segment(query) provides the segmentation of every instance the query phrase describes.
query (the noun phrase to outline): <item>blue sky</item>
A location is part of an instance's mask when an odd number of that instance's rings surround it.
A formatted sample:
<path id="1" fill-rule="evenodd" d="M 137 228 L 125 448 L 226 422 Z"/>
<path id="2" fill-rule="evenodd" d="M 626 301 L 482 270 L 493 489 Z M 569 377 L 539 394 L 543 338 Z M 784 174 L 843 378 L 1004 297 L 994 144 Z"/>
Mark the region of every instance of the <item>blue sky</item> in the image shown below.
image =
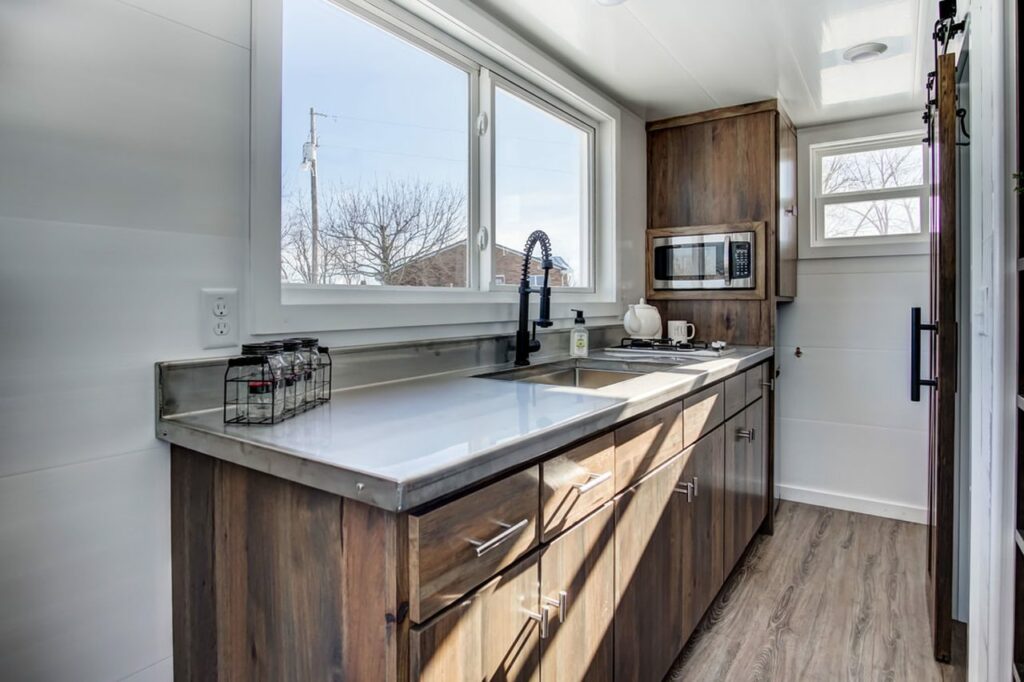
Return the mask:
<path id="1" fill-rule="evenodd" d="M 338 187 L 369 186 L 385 179 L 414 179 L 453 185 L 465 191 L 468 185 L 469 113 L 469 76 L 465 71 L 389 34 L 325 0 L 284 0 L 283 76 L 282 81 L 282 187 L 286 206 L 289 194 L 308 202 L 309 177 L 300 167 L 303 143 L 308 139 L 310 105 L 328 117 L 317 119 L 319 141 L 318 168 L 321 194 Z M 586 139 L 577 129 L 499 89 L 495 106 L 497 208 L 496 242 L 518 248 L 532 229 L 545 229 L 551 235 L 556 253 L 580 271 L 579 237 L 580 213 L 577 196 L 583 172 L 580 151 Z"/>

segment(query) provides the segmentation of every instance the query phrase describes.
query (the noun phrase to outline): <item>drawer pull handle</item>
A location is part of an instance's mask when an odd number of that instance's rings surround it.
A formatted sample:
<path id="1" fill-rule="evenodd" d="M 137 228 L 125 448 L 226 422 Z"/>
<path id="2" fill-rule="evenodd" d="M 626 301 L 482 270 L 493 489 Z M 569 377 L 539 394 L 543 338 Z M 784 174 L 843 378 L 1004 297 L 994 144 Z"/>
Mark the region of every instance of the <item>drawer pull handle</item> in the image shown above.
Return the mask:
<path id="1" fill-rule="evenodd" d="M 755 437 L 755 429 L 751 428 L 752 429 L 738 429 L 736 433 L 737 439 L 745 439 L 749 441 L 753 441 Z"/>
<path id="2" fill-rule="evenodd" d="M 568 595 L 567 591 L 562 590 L 558 592 L 558 598 L 546 597 L 544 599 L 545 603 L 558 608 L 558 618 L 560 623 L 565 622 L 568 605 Z"/>
<path id="3" fill-rule="evenodd" d="M 588 476 L 588 480 L 582 483 L 577 483 L 573 485 L 581 495 L 586 493 L 603 483 L 611 479 L 612 473 L 610 472 L 606 472 L 601 474 L 589 473 Z"/>
<path id="4" fill-rule="evenodd" d="M 549 610 L 547 606 L 542 607 L 540 614 L 530 611 L 526 611 L 526 615 L 530 620 L 534 620 L 540 624 L 540 639 L 547 639 L 549 634 Z"/>
<path id="5" fill-rule="evenodd" d="M 699 496 L 698 482 L 699 480 L 697 476 L 694 476 L 692 480 L 693 492 L 694 497 Z"/>
<path id="6" fill-rule="evenodd" d="M 475 547 L 477 557 L 481 557 L 485 554 L 515 535 L 528 525 L 530 519 L 524 519 L 512 525 L 503 523 L 498 524 L 505 529 L 493 537 L 485 541 L 470 541 Z"/>
<path id="7" fill-rule="evenodd" d="M 692 482 L 687 482 L 683 483 L 679 483 L 675 490 L 676 493 L 685 494 L 688 502 L 691 502 L 694 490 L 694 486 Z"/>

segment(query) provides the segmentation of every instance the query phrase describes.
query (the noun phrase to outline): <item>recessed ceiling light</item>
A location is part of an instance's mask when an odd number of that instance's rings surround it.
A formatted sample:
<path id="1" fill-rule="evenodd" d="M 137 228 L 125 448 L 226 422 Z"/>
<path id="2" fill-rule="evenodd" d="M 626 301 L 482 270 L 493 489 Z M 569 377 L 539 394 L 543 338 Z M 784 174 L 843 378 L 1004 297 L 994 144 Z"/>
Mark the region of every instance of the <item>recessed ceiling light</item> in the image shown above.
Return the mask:
<path id="1" fill-rule="evenodd" d="M 856 64 L 869 61 L 877 58 L 887 51 L 888 47 L 885 43 L 877 42 L 868 42 L 851 47 L 843 53 L 843 60 Z"/>
<path id="2" fill-rule="evenodd" d="M 622 4 L 627 0 L 595 0 L 599 5 L 606 6 L 613 6 Z"/>

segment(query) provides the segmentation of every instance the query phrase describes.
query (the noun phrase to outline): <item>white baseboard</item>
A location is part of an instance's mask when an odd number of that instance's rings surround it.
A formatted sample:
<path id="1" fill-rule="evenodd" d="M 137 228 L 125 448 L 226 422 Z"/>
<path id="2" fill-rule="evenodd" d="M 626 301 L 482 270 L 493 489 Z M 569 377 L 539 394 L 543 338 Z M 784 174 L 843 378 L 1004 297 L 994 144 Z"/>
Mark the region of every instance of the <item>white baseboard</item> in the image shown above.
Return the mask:
<path id="1" fill-rule="evenodd" d="M 927 524 L 927 509 L 895 502 L 846 495 L 838 493 L 785 485 L 777 485 L 778 495 L 781 499 L 893 519 L 920 524 Z"/>

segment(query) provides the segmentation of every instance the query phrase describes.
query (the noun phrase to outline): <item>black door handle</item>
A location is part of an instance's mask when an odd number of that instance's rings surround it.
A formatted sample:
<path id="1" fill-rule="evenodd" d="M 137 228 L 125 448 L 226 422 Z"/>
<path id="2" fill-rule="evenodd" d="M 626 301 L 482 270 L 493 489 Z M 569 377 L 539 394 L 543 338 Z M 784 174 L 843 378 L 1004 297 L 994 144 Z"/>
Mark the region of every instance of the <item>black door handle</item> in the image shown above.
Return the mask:
<path id="1" fill-rule="evenodd" d="M 921 386 L 935 387 L 938 383 L 933 379 L 921 379 L 921 343 L 920 336 L 922 331 L 937 332 L 937 324 L 932 323 L 926 324 L 921 322 L 921 307 L 911 307 L 911 367 L 910 400 L 919 403 Z"/>

